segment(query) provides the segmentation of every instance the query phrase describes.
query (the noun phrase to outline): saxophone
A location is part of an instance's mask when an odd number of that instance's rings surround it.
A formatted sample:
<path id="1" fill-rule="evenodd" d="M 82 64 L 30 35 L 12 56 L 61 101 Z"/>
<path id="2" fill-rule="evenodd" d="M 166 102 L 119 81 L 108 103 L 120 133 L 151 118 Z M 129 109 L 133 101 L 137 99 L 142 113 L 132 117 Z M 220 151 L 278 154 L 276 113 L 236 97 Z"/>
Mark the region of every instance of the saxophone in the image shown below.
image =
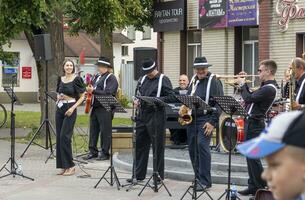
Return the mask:
<path id="1" fill-rule="evenodd" d="M 183 126 L 191 124 L 193 120 L 192 115 L 192 110 L 188 107 L 184 105 L 183 104 L 180 108 L 179 112 L 179 116 L 178 120 L 179 124 Z M 195 77 L 192 82 L 192 90 L 190 96 L 193 96 L 195 93 L 197 87 L 199 83 L 199 80 L 195 81 Z"/>

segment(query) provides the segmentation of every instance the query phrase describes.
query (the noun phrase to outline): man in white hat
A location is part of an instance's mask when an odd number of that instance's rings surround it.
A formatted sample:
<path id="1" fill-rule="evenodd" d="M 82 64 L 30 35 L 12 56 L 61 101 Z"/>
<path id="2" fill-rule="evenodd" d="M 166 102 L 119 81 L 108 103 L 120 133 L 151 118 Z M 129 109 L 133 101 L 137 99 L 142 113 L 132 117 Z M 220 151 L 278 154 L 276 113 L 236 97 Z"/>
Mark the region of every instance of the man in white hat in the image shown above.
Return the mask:
<path id="1" fill-rule="evenodd" d="M 109 151 L 111 143 L 112 126 L 112 122 L 113 114 L 105 109 L 98 101 L 94 96 L 90 118 L 90 126 L 89 149 L 89 153 L 84 159 L 89 160 L 87 159 L 97 158 L 97 160 L 108 160 L 110 155 L 109 156 Z M 92 85 L 87 86 L 87 92 L 90 92 L 94 95 L 110 95 L 115 96 L 117 92 L 118 86 L 118 82 L 115 76 L 108 70 L 113 68 L 112 67 L 108 58 L 104 57 L 100 57 L 96 64 L 98 68 L 98 74 L 94 77 Z M 100 145 L 101 149 L 99 155 L 98 152 L 97 144 L 100 136 Z"/>
<path id="2" fill-rule="evenodd" d="M 212 134 L 215 127 L 219 120 L 220 112 L 219 110 L 215 110 L 208 112 L 199 109 L 197 112 L 197 120 L 188 125 L 187 130 L 187 134 L 190 158 L 194 168 L 195 156 L 195 139 L 196 133 L 198 138 L 198 143 L 197 150 L 198 148 L 197 168 L 193 170 L 197 170 L 197 177 L 196 177 L 199 182 L 196 187 L 196 191 L 202 191 L 212 186 L 211 173 L 211 162 L 210 143 Z M 214 96 L 223 96 L 223 88 L 221 83 L 209 70 L 210 65 L 205 57 L 197 57 L 194 62 L 194 66 L 195 74 L 190 82 L 187 94 L 197 96 L 203 100 L 209 105 L 213 107 L 215 106 L 215 102 L 210 99 Z M 197 125 L 197 130 L 194 129 Z"/>

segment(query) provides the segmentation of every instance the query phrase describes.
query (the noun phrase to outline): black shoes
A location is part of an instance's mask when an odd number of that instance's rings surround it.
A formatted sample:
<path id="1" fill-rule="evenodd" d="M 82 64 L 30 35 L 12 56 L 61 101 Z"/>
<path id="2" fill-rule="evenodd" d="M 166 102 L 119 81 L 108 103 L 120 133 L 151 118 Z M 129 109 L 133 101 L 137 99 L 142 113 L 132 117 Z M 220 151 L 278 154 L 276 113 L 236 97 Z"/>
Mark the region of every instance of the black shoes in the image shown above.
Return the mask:
<path id="1" fill-rule="evenodd" d="M 97 154 L 93 154 L 89 153 L 88 155 L 83 157 L 84 160 L 89 160 L 95 158 L 99 157 L 98 156 Z"/>
<path id="2" fill-rule="evenodd" d="M 105 160 L 109 160 L 110 156 L 111 155 L 103 154 L 105 153 L 96 154 L 89 153 L 88 155 L 83 157 L 84 160 L 90 160 L 96 158 L 96 160 L 101 161 Z"/>
<path id="3" fill-rule="evenodd" d="M 111 156 L 104 154 L 106 153 L 101 153 L 97 158 L 96 160 L 100 161 L 109 160 L 109 157 Z"/>
<path id="4" fill-rule="evenodd" d="M 131 182 L 136 181 L 132 179 L 134 178 L 130 178 L 125 180 L 129 183 L 133 183 Z M 162 179 L 158 178 L 157 179 L 157 185 L 160 185 L 162 183 Z M 143 182 L 144 181 L 144 177 L 143 179 L 139 179 L 137 178 L 136 182 Z M 153 177 L 151 180 L 152 184 L 153 182 Z"/>
<path id="5" fill-rule="evenodd" d="M 244 190 L 238 191 L 239 194 L 244 196 L 253 195 L 254 196 L 256 192 L 256 190 L 251 190 L 248 188 L 247 188 Z"/>
<path id="6" fill-rule="evenodd" d="M 125 180 L 129 183 L 135 182 L 135 179 L 131 178 L 129 178 Z M 145 179 L 136 179 L 136 182 L 141 182 Z"/>
<path id="7" fill-rule="evenodd" d="M 206 190 L 212 187 L 210 186 L 212 185 L 207 185 L 197 184 L 196 186 L 196 190 L 197 192 L 201 192 Z"/>

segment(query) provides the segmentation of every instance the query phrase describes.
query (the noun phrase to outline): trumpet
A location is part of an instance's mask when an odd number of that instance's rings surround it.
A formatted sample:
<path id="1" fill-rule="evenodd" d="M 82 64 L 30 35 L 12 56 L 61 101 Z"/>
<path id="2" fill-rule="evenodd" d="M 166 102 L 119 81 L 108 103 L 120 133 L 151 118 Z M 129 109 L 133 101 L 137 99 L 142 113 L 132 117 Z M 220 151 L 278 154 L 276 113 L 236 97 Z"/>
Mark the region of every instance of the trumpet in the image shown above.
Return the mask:
<path id="1" fill-rule="evenodd" d="M 259 77 L 259 75 L 220 75 L 216 74 L 216 78 L 219 79 L 235 79 L 241 77 L 242 78 L 255 77 Z"/>

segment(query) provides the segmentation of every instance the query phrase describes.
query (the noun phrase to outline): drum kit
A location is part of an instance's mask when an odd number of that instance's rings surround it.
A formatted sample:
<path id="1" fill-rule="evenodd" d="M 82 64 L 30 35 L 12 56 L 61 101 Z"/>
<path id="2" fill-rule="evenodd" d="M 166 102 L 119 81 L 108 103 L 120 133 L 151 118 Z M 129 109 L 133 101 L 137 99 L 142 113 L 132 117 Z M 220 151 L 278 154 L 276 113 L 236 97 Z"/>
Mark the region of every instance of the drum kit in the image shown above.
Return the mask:
<path id="1" fill-rule="evenodd" d="M 233 134 L 231 136 L 231 143 L 233 147 L 232 149 L 236 149 L 234 148 L 239 144 L 243 143 L 245 140 L 245 135 L 244 128 L 245 124 L 244 120 L 244 116 L 234 116 L 232 122 L 232 119 L 228 116 L 224 115 L 220 117 L 219 130 L 219 142 L 224 152 L 229 152 L 229 137 L 230 139 L 229 134 Z M 288 112 L 290 109 L 290 104 L 289 99 L 285 99 L 281 98 L 275 101 L 272 106 L 270 110 L 266 115 L 266 123 L 268 123 L 275 117 L 279 114 L 283 112 Z M 238 93 L 238 85 L 234 84 L 234 80 L 230 80 L 230 78 L 236 78 L 236 76 L 218 76 L 219 79 L 223 78 L 226 79 L 225 84 L 232 86 L 236 89 L 233 96 L 244 108 L 245 104 L 242 98 Z M 253 92 L 259 88 L 250 88 Z M 231 133 L 231 122 L 232 124 L 233 131 Z M 251 81 L 247 81 L 247 83 L 251 83 Z M 251 76 L 250 74 L 249 77 Z"/>

